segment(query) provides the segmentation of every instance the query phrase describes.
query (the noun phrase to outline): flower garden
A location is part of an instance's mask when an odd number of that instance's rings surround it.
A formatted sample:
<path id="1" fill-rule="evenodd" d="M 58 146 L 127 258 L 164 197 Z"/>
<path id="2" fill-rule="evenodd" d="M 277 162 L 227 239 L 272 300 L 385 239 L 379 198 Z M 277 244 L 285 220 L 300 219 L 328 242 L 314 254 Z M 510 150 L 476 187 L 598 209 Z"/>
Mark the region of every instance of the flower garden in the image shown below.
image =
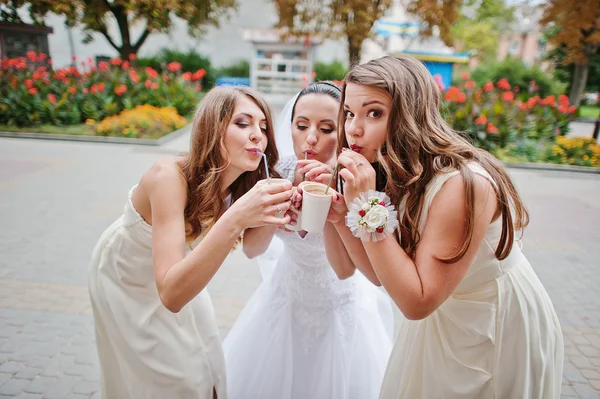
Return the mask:
<path id="1" fill-rule="evenodd" d="M 1 60 L 0 65 L 0 131 L 28 131 L 155 139 L 186 125 L 193 110 L 202 96 L 202 82 L 207 72 L 202 68 L 194 72 L 183 72 L 180 62 L 172 61 L 162 65 L 161 73 L 152 67 L 137 67 L 135 55 L 126 60 L 117 58 L 95 65 L 92 59 L 76 62 L 77 66 L 54 70 L 47 55 L 29 52 L 26 57 Z M 495 82 L 490 81 L 480 86 L 465 72 L 454 86 L 443 87 L 439 75 L 435 77 L 444 95 L 442 110 L 446 118 L 455 129 L 462 131 L 478 146 L 487 150 L 506 162 L 541 162 L 583 166 L 600 167 L 600 147 L 592 138 L 565 138 L 569 124 L 576 115 L 576 108 L 569 105 L 566 95 L 541 95 L 535 81 L 530 81 L 528 87 L 513 85 L 505 77 Z"/>
<path id="2" fill-rule="evenodd" d="M 204 70 L 182 73 L 180 63 L 170 62 L 161 74 L 151 67 L 137 68 L 133 56 L 128 60 L 114 59 L 94 65 L 92 59 L 79 62 L 77 66 L 52 71 L 51 62 L 46 55 L 29 52 L 26 57 L 1 60 L 0 65 L 0 130 L 34 131 L 44 132 L 47 127 L 64 127 L 77 126 L 76 134 L 145 138 L 156 138 L 185 125 L 185 117 L 191 113 L 201 97 L 202 81 L 205 74 Z"/>

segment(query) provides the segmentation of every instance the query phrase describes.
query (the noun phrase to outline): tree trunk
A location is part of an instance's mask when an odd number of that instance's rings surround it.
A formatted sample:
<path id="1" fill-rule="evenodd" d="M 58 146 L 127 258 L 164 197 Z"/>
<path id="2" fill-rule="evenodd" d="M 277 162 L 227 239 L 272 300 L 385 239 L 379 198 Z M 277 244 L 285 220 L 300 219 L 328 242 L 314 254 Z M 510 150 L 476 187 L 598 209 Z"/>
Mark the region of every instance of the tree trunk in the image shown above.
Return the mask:
<path id="1" fill-rule="evenodd" d="M 127 60 L 131 54 L 136 54 L 136 51 L 134 47 L 131 42 L 127 10 L 121 6 L 112 6 L 111 10 L 115 16 L 121 37 L 121 41 L 122 45 L 118 50 L 122 59 Z"/>
<path id="2" fill-rule="evenodd" d="M 587 58 L 584 62 L 576 62 L 573 77 L 571 88 L 569 95 L 569 99 L 570 105 L 575 106 L 579 106 L 581 102 L 587 82 L 589 69 L 589 62 Z"/>
<path id="3" fill-rule="evenodd" d="M 348 48 L 349 62 L 351 67 L 356 64 L 360 63 L 361 56 L 362 52 L 362 43 L 357 45 L 354 40 L 350 37 L 348 37 Z"/>

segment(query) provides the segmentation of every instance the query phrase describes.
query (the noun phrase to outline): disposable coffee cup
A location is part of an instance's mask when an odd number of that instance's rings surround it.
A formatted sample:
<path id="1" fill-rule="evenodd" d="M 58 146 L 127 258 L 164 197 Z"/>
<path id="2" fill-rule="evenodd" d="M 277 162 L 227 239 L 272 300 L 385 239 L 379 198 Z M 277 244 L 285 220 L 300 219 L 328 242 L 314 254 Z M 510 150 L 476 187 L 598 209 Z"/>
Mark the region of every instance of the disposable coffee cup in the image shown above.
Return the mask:
<path id="1" fill-rule="evenodd" d="M 335 191 L 331 187 L 325 195 L 325 191 L 327 187 L 325 184 L 314 182 L 306 182 L 301 186 L 303 194 L 301 221 L 300 225 L 302 229 L 310 233 L 319 233 L 323 232 L 324 228 Z"/>

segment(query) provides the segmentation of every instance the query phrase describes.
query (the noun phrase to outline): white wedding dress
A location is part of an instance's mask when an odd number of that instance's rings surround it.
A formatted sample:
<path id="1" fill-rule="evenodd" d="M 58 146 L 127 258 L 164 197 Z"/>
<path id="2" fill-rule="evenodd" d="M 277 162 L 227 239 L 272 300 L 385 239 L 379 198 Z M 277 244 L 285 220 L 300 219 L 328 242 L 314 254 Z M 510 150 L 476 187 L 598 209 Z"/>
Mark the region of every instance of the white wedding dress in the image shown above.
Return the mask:
<path id="1" fill-rule="evenodd" d="M 89 289 L 95 324 L 97 346 L 101 369 L 101 392 L 104 399 L 213 399 L 213 387 L 219 399 L 226 399 L 225 368 L 220 336 L 217 327 L 212 303 L 206 288 L 177 313 L 170 312 L 161 302 L 155 283 L 152 256 L 152 227 L 146 223 L 134 208 L 131 198 L 134 187 L 129 193 L 123 215 L 102 234 L 93 252 L 89 275 Z"/>
<path id="2" fill-rule="evenodd" d="M 303 239 L 297 232 L 286 232 L 279 230 L 266 255 L 260 258 L 263 281 L 245 307 L 223 343 L 226 362 L 229 399 L 374 399 L 378 397 L 392 342 L 393 316 L 390 299 L 381 289 L 373 285 L 358 271 L 349 279 L 339 280 L 326 259 L 323 234 L 307 234 Z M 284 178 L 292 180 L 296 162 L 295 157 L 286 157 L 278 165 L 278 170 Z"/>

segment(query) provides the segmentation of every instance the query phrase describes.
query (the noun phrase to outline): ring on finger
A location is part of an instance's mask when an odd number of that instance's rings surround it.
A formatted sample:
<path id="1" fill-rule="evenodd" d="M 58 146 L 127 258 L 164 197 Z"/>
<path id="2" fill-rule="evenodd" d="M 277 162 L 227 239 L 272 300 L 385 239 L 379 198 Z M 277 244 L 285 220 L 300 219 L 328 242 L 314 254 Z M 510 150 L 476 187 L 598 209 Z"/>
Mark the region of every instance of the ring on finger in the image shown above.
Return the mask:
<path id="1" fill-rule="evenodd" d="M 360 162 L 356 163 L 356 166 L 359 167 L 363 165 L 365 163 L 362 161 L 358 161 Z"/>
<path id="2" fill-rule="evenodd" d="M 277 215 L 281 214 L 283 211 L 279 206 L 279 204 L 276 204 L 276 207 L 278 211 L 276 214 Z"/>

